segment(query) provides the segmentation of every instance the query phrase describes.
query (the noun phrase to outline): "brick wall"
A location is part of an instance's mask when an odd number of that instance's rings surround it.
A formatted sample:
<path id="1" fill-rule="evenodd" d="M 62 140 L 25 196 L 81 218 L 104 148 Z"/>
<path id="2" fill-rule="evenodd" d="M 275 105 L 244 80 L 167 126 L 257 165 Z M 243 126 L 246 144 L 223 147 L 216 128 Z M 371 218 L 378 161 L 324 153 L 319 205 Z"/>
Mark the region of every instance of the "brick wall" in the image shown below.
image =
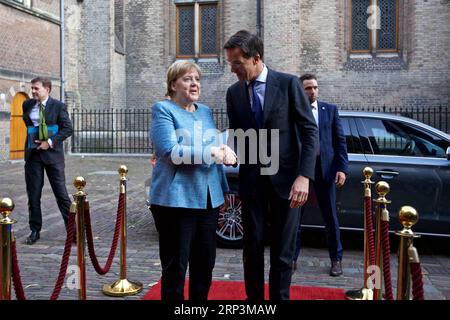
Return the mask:
<path id="1" fill-rule="evenodd" d="M 90 109 L 107 108 L 111 108 L 111 85 L 112 57 L 114 50 L 114 9 L 112 1 L 84 1 L 81 5 L 81 30 L 79 46 L 79 63 L 78 68 L 79 89 L 82 106 Z"/>
<path id="2" fill-rule="evenodd" d="M 123 109 L 127 107 L 126 94 L 126 81 L 125 83 L 126 75 L 126 60 L 124 55 L 118 53 L 114 53 L 113 55 L 112 78 L 112 82 L 111 87 L 112 96 L 111 107 L 116 108 L 121 108 Z"/>
<path id="3" fill-rule="evenodd" d="M 33 0 L 32 3 L 32 8 L 38 11 L 49 15 L 55 18 L 59 19 L 60 13 L 60 1 L 50 0 Z"/>
<path id="4" fill-rule="evenodd" d="M 66 73 L 65 82 L 65 101 L 69 108 L 77 107 L 81 107 L 81 96 L 79 90 L 79 79 L 80 65 L 81 63 L 79 55 L 80 51 L 81 31 L 81 5 L 75 0 L 65 0 L 65 75 Z"/>
<path id="5" fill-rule="evenodd" d="M 426 2 L 415 0 L 400 0 L 400 51 L 398 57 L 357 59 L 350 58 L 348 51 L 349 35 L 349 0 L 288 0 L 282 2 L 264 0 L 263 5 L 263 35 L 265 43 L 265 61 L 268 66 L 280 71 L 300 75 L 305 72 L 317 73 L 321 88 L 321 98 L 341 106 L 364 107 L 387 105 L 409 106 L 422 105 L 448 104 L 450 100 L 449 80 L 450 24 L 450 1 L 430 0 Z M 174 1 L 111 0 L 99 2 L 83 2 L 81 17 L 81 40 L 78 48 L 80 53 L 77 62 L 71 60 L 73 70 L 78 65 L 78 84 L 83 106 L 98 108 L 126 104 L 128 108 L 144 108 L 163 98 L 165 91 L 165 74 L 168 67 L 176 58 L 176 7 Z M 202 83 L 202 102 L 214 108 L 225 107 L 225 91 L 236 79 L 225 62 L 224 53 L 221 49 L 218 61 L 198 61 L 204 72 Z M 220 48 L 232 34 L 241 29 L 256 31 L 256 1 L 236 0 L 219 1 Z M 123 29 L 125 54 L 125 70 L 111 53 L 112 29 L 120 36 Z M 114 88 L 121 88 L 120 79 L 126 74 L 126 92 L 117 97 Z M 424 90 L 424 82 L 429 89 Z"/>
<path id="6" fill-rule="evenodd" d="M 318 75 L 321 88 L 320 98 L 345 106 L 360 107 L 360 108 L 384 105 L 393 106 L 416 106 L 445 104 L 450 105 L 450 68 L 449 61 L 450 39 L 448 35 L 450 28 L 450 3 L 446 1 L 407 1 L 400 1 L 400 54 L 398 58 L 350 59 L 348 53 L 348 9 L 346 1 L 302 0 L 300 6 L 301 48 L 298 74 L 305 72 L 314 72 Z M 280 36 L 281 42 L 278 46 L 283 46 L 285 41 L 290 41 L 284 36 Z M 286 50 L 285 55 L 289 57 L 299 53 Z M 281 69 L 289 69 L 280 63 Z"/>
<path id="7" fill-rule="evenodd" d="M 60 99 L 60 26 L 58 22 L 59 10 L 59 1 L 43 1 L 34 1 L 35 7 L 20 6 L 16 7 L 0 3 L 0 86 L 0 161 L 9 159 L 10 122 L 10 108 L 12 99 L 17 92 L 24 92 L 31 96 L 30 80 L 37 76 L 47 76 L 52 80 L 53 86 L 51 96 Z M 45 2 L 50 6 L 45 8 Z"/>
<path id="8" fill-rule="evenodd" d="M 60 43 L 59 39 L 60 35 L 59 25 L 53 23 L 0 3 L 0 34 L 0 68 L 15 71 L 45 75 L 58 78 L 60 70 Z"/>
<path id="9" fill-rule="evenodd" d="M 166 68 L 170 60 L 168 50 L 168 46 L 170 41 L 169 34 L 170 26 L 168 23 L 169 19 L 165 18 L 169 15 L 167 5 L 167 1 L 154 1 L 136 0 L 134 1 L 126 1 L 125 8 L 125 26 L 126 34 L 125 47 L 126 49 L 127 87 L 126 91 L 128 108 L 145 108 L 151 105 L 155 101 L 162 99 L 165 93 L 165 81 L 164 77 Z"/>
<path id="10" fill-rule="evenodd" d="M 9 119 L 10 117 L 10 113 L 5 111 L 0 111 L 0 161 L 4 161 L 9 159 L 9 153 L 10 123 Z"/>

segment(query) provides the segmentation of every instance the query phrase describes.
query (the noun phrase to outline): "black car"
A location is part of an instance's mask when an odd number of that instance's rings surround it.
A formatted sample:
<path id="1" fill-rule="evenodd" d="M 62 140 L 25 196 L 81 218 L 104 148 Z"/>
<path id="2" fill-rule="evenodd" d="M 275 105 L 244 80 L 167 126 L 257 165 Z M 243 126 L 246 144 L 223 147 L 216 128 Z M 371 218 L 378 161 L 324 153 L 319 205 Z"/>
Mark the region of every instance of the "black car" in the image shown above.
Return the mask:
<path id="1" fill-rule="evenodd" d="M 450 186 L 450 135 L 415 120 L 391 114 L 341 111 L 340 116 L 347 143 L 349 163 L 349 175 L 344 187 L 337 190 L 337 208 L 341 229 L 363 230 L 363 169 L 370 166 L 374 171 L 372 182 L 385 181 L 390 184 L 390 191 L 385 197 L 393 202 L 386 206 L 390 213 L 390 229 L 396 231 L 402 228 L 396 217 L 401 206 L 408 205 L 413 207 L 419 212 L 419 221 L 413 228 L 414 232 L 421 234 L 450 237 Z M 219 243 L 231 246 L 241 246 L 243 234 L 241 214 L 241 203 L 237 188 L 238 168 L 225 167 L 231 191 L 228 197 L 229 206 L 220 211 L 219 221 L 216 232 Z M 324 228 L 314 191 L 312 189 L 302 221 L 302 226 L 313 228 Z M 377 195 L 373 187 L 372 196 L 375 200 Z"/>

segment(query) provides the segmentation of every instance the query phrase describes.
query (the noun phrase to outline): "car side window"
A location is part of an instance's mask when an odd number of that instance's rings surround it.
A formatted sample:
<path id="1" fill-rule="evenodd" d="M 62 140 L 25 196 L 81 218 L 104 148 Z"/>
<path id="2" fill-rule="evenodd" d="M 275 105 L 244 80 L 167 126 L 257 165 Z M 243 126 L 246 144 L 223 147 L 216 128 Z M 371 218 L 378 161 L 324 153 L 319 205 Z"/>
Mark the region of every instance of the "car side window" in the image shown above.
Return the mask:
<path id="1" fill-rule="evenodd" d="M 365 119 L 364 124 L 368 137 L 373 149 L 374 154 L 400 156 L 427 157 L 437 157 L 446 158 L 445 149 L 446 151 L 445 141 L 426 132 L 398 121 L 385 120 L 379 119 Z"/>
<path id="2" fill-rule="evenodd" d="M 440 137 L 436 135 L 416 127 L 410 126 L 404 123 L 398 122 L 398 127 L 406 133 L 413 140 L 415 145 L 414 150 L 414 156 L 429 157 L 442 158 L 446 158 L 446 150 L 450 145 L 447 141 Z"/>
<path id="3" fill-rule="evenodd" d="M 353 122 L 354 120 L 350 118 L 344 117 L 340 117 L 340 119 L 343 131 L 345 136 L 347 147 L 347 151 L 348 153 L 352 153 L 363 154 L 362 150 L 361 143 L 359 136 L 356 131 L 356 128 Z"/>

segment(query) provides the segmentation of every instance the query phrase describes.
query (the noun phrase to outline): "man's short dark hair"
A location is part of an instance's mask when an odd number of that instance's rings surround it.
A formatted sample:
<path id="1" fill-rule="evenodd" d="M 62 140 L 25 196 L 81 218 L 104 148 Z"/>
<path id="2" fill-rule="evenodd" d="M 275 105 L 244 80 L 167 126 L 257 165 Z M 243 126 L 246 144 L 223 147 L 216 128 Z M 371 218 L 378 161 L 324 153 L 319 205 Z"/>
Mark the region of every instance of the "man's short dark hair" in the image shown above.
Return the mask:
<path id="1" fill-rule="evenodd" d="M 300 77 L 299 78 L 300 82 L 302 83 L 307 80 L 316 80 L 317 82 L 317 77 L 313 74 L 305 74 Z"/>
<path id="2" fill-rule="evenodd" d="M 31 80 L 31 84 L 39 82 L 43 84 L 41 85 L 46 88 L 49 88 L 49 92 L 51 92 L 52 87 L 52 83 L 50 79 L 49 78 L 41 77 L 37 77 Z"/>
<path id="3" fill-rule="evenodd" d="M 240 48 L 243 52 L 243 56 L 247 59 L 255 57 L 258 53 L 261 59 L 263 59 L 264 47 L 262 39 L 256 35 L 251 33 L 246 30 L 240 30 L 232 36 L 230 38 L 224 45 L 224 49 Z"/>

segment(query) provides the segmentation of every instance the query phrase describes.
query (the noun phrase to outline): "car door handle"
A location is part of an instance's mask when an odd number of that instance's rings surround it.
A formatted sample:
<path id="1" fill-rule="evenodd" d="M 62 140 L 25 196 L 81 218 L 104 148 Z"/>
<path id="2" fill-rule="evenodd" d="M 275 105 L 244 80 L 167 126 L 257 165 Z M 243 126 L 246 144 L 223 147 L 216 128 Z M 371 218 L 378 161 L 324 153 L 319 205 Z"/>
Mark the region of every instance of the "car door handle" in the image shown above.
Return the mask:
<path id="1" fill-rule="evenodd" d="M 398 176 L 399 174 L 399 172 L 383 170 L 380 170 L 375 172 L 384 179 L 392 179 Z"/>

